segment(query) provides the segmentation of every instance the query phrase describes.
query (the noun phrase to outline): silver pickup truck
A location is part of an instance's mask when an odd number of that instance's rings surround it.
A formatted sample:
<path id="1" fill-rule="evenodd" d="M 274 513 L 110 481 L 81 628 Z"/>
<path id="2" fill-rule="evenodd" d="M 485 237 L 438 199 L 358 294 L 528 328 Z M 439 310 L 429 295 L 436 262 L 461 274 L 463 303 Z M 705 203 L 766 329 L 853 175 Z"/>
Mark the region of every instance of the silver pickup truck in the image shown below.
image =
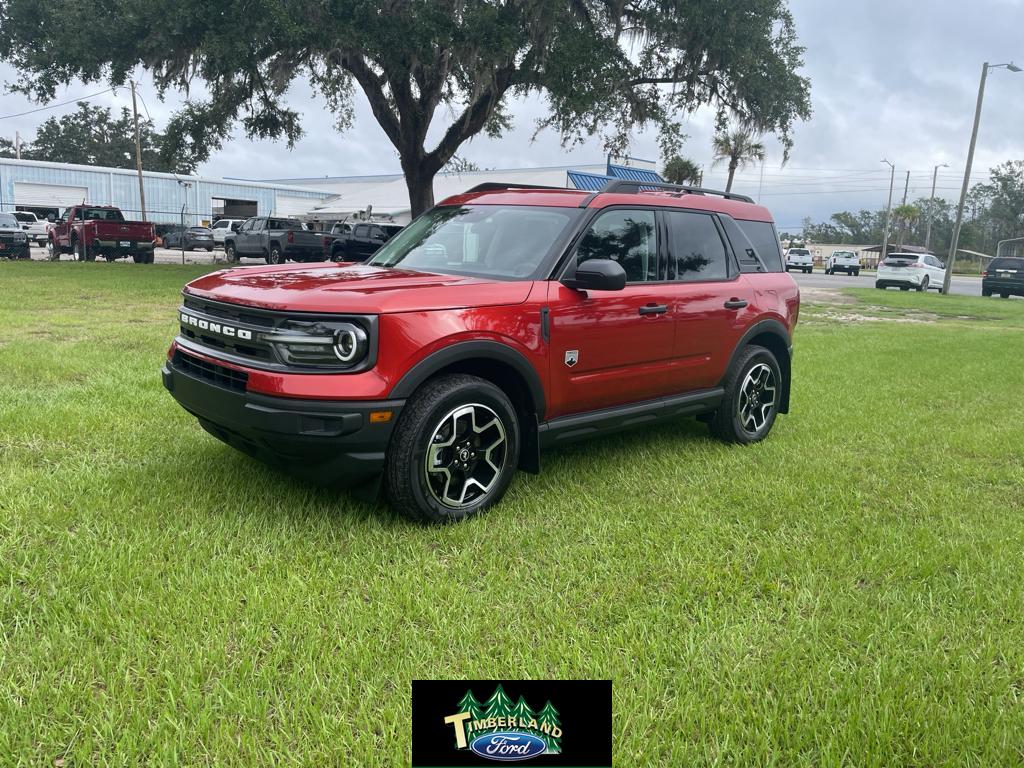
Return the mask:
<path id="1" fill-rule="evenodd" d="M 325 237 L 330 237 L 327 233 L 308 231 L 300 220 L 275 217 L 254 217 L 245 221 L 236 232 L 227 232 L 223 240 L 227 261 L 235 261 L 240 257 L 255 257 L 264 258 L 268 264 L 282 264 L 289 260 L 299 262 L 325 261 Z"/>

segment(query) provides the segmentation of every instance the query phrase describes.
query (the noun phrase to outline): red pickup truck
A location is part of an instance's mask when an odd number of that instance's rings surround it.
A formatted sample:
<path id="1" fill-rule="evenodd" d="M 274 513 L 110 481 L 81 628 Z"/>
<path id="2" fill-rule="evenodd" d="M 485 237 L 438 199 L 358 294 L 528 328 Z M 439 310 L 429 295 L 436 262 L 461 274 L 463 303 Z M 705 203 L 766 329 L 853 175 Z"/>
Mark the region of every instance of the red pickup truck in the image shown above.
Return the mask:
<path id="1" fill-rule="evenodd" d="M 153 223 L 126 220 L 119 208 L 108 206 L 82 205 L 68 208 L 60 219 L 51 224 L 48 237 L 48 248 L 51 258 L 56 259 L 63 253 L 71 253 L 77 261 L 95 261 L 98 255 L 110 260 L 129 256 L 137 263 L 153 264 L 154 256 L 155 229 Z"/>

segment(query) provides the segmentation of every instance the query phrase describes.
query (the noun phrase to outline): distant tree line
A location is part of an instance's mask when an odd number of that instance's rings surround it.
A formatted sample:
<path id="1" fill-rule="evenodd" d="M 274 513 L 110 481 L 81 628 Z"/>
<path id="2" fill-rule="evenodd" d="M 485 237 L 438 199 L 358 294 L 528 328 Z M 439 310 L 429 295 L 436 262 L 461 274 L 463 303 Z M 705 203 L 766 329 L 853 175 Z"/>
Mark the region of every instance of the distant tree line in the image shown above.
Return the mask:
<path id="1" fill-rule="evenodd" d="M 21 159 L 69 163 L 118 168 L 135 168 L 135 143 L 133 119 L 130 111 L 123 106 L 119 116 L 114 116 L 110 108 L 96 106 L 83 101 L 77 103 L 77 111 L 58 117 L 51 117 L 42 124 L 33 139 L 21 141 Z M 194 173 L 198 163 L 206 159 L 208 152 L 199 145 L 185 145 L 175 142 L 156 130 L 152 120 L 140 118 L 139 129 L 143 168 L 148 171 Z M 17 150 L 14 141 L 7 137 L 0 137 L 0 157 L 15 158 Z"/>
<path id="2" fill-rule="evenodd" d="M 991 169 L 989 181 L 975 184 L 970 190 L 967 198 L 959 248 L 994 255 L 999 240 L 1024 236 L 1024 160 L 1006 161 Z M 894 207 L 890 239 L 895 245 L 902 238 L 902 244 L 924 245 L 929 216 L 933 216 L 930 249 L 937 254 L 948 253 L 956 211 L 956 203 L 942 198 L 931 200 L 923 196 L 906 205 Z M 815 223 L 809 218 L 805 219 L 802 235 L 783 234 L 783 239 L 805 239 L 809 242 L 852 244 L 877 244 L 882 242 L 885 219 L 885 208 L 876 210 L 842 211 L 832 214 L 826 222 Z"/>

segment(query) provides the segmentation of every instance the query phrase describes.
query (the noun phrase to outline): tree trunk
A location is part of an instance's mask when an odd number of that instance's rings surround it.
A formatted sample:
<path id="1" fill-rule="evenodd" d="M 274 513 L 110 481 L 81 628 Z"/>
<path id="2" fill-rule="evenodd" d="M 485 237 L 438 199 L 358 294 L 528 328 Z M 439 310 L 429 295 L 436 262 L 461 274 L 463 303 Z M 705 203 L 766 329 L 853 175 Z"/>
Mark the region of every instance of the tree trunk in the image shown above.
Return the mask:
<path id="1" fill-rule="evenodd" d="M 414 219 L 434 206 L 433 181 L 437 172 L 425 166 L 423 159 L 418 161 L 402 162 L 410 202 L 411 216 Z"/>
<path id="2" fill-rule="evenodd" d="M 732 160 L 729 165 L 729 171 L 726 188 L 725 192 L 731 192 L 731 188 L 733 184 L 734 176 L 738 166 L 738 162 Z"/>

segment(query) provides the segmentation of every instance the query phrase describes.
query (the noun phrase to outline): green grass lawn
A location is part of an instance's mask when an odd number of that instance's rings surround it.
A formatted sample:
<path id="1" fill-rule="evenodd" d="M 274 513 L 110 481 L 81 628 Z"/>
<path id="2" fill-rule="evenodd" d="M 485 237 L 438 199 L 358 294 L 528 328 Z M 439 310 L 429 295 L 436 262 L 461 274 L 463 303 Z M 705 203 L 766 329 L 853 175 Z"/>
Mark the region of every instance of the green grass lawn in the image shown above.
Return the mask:
<path id="1" fill-rule="evenodd" d="M 211 439 L 161 388 L 158 370 L 174 330 L 179 288 L 204 268 L 62 263 L 0 263 L 0 765 L 262 765 L 400 766 L 409 763 L 410 680 L 417 678 L 612 678 L 616 766 L 752 765 L 986 766 L 1024 763 L 1024 374 L 1024 303 L 864 290 L 839 309 L 808 304 L 797 332 L 793 408 L 764 443 L 748 448 L 721 446 L 690 420 L 546 454 L 542 476 L 519 475 L 502 505 L 463 525 L 430 528 L 407 523 L 387 509 L 293 481 Z"/>

